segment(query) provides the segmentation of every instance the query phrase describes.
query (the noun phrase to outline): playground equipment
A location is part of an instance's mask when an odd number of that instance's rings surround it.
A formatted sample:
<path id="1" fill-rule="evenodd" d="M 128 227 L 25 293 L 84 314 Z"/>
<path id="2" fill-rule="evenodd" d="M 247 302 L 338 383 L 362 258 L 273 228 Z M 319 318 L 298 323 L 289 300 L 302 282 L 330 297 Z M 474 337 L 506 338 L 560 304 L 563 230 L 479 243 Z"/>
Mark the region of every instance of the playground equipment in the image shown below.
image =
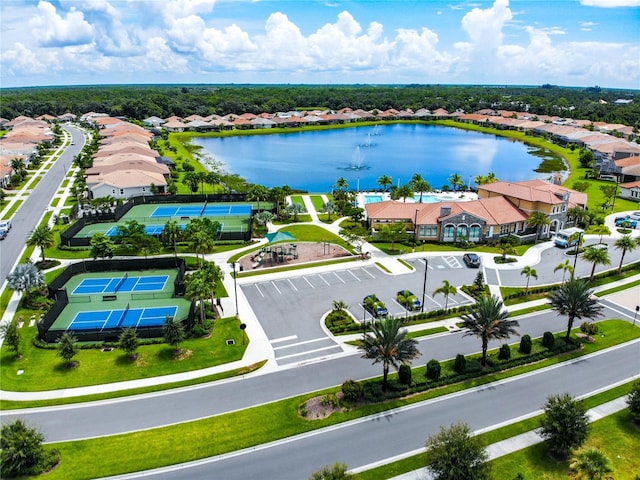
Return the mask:
<path id="1" fill-rule="evenodd" d="M 270 264 L 279 263 L 283 263 L 287 260 L 292 258 L 294 259 L 298 259 L 297 244 L 290 244 L 288 245 L 276 245 L 264 247 L 261 250 L 256 256 L 252 257 L 253 264 L 251 265 L 254 269 L 260 266 L 265 259 L 265 257 L 269 259 Z"/>

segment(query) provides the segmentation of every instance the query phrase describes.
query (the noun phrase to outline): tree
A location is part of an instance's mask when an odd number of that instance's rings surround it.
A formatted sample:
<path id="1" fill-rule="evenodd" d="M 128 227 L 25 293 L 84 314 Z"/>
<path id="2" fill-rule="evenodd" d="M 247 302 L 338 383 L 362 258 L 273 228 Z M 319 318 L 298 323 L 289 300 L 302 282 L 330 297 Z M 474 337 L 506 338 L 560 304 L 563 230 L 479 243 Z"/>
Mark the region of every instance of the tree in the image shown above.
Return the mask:
<path id="1" fill-rule="evenodd" d="M 415 173 L 412 177 L 410 184 L 414 191 L 420 192 L 420 196 L 419 203 L 422 203 L 423 193 L 431 191 L 431 187 L 429 183 L 423 178 L 421 174 Z"/>
<path id="2" fill-rule="evenodd" d="M 617 239 L 614 244 L 615 248 L 622 251 L 620 262 L 618 268 L 618 273 L 621 273 L 622 268 L 625 255 L 628 252 L 635 250 L 640 244 L 637 239 L 632 238 L 630 235 L 624 235 Z"/>
<path id="3" fill-rule="evenodd" d="M 588 262 L 593 264 L 590 276 L 589 281 L 592 281 L 595 273 L 595 269 L 597 265 L 608 265 L 611 263 L 610 258 L 606 249 L 595 247 L 597 246 L 587 246 L 581 256 L 584 260 Z"/>
<path id="4" fill-rule="evenodd" d="M 182 181 L 189 189 L 193 193 L 197 193 L 200 182 L 200 176 L 196 172 L 190 171 L 186 171 L 182 180 Z"/>
<path id="5" fill-rule="evenodd" d="M 349 186 L 347 180 L 343 177 L 339 177 L 336 181 L 335 185 L 338 189 L 343 191 L 347 190 L 348 186 Z"/>
<path id="6" fill-rule="evenodd" d="M 595 163 L 595 157 L 592 151 L 588 149 L 584 148 L 581 148 L 579 152 L 579 160 L 581 167 L 586 168 L 590 168 L 591 164 Z"/>
<path id="7" fill-rule="evenodd" d="M 398 199 L 402 198 L 404 203 L 406 203 L 406 199 L 414 196 L 414 190 L 410 184 L 405 184 L 393 189 L 392 190 L 392 196 L 394 199 Z"/>
<path id="8" fill-rule="evenodd" d="M 521 272 L 520 271 L 521 275 L 525 275 L 527 278 L 527 282 L 526 286 L 525 295 L 529 294 L 528 293 L 528 289 L 530 280 L 530 276 L 536 279 L 538 278 L 536 270 L 530 266 L 525 266 Z"/>
<path id="9" fill-rule="evenodd" d="M 549 298 L 553 310 L 557 311 L 560 315 L 568 315 L 567 331 L 565 337 L 565 341 L 569 341 L 571 330 L 575 319 L 587 318 L 592 320 L 599 316 L 602 312 L 604 307 L 598 303 L 597 299 L 592 298 L 593 291 L 589 289 L 586 282 L 582 280 L 572 278 L 551 294 Z"/>
<path id="10" fill-rule="evenodd" d="M 53 231 L 46 225 L 40 225 L 33 230 L 27 240 L 27 245 L 32 246 L 38 247 L 41 249 L 42 261 L 45 262 L 45 249 L 54 246 Z"/>
<path id="11" fill-rule="evenodd" d="M 544 407 L 544 412 L 539 433 L 546 441 L 552 454 L 560 459 L 567 459 L 571 449 L 579 447 L 586 441 L 589 430 L 589 419 L 585 408 L 582 403 L 577 401 L 568 393 L 553 395 L 548 397 Z"/>
<path id="12" fill-rule="evenodd" d="M 212 251 L 215 245 L 215 240 L 206 231 L 200 230 L 192 233 L 189 239 L 190 248 L 197 254 L 195 255 L 202 254 L 202 259 L 204 262 L 204 255 Z M 197 255 L 198 266 L 200 266 L 200 259 Z"/>
<path id="13" fill-rule="evenodd" d="M 567 209 L 567 218 L 574 218 L 574 223 L 577 227 L 579 225 L 585 228 L 590 219 L 589 213 L 584 209 L 578 206 Z"/>
<path id="14" fill-rule="evenodd" d="M 600 185 L 600 189 L 606 199 L 604 206 L 607 208 L 613 204 L 613 200 L 617 193 L 618 187 L 616 183 L 612 185 Z"/>
<path id="15" fill-rule="evenodd" d="M 362 252 L 362 247 L 365 242 L 368 235 L 368 231 L 365 227 L 361 225 L 354 226 L 356 227 L 341 229 L 338 234 L 346 240 L 346 241 L 355 246 L 355 247 L 358 252 Z"/>
<path id="16" fill-rule="evenodd" d="M 29 262 L 21 264 L 18 264 L 11 274 L 7 275 L 7 287 L 11 290 L 25 293 L 25 299 L 27 303 L 30 300 L 31 294 L 34 289 L 43 287 L 46 285 L 43 274 L 36 266 Z"/>
<path id="17" fill-rule="evenodd" d="M 90 242 L 91 249 L 90 252 L 91 255 L 94 260 L 98 258 L 112 258 L 116 247 L 114 242 L 102 232 L 97 232 L 91 237 Z"/>
<path id="18" fill-rule="evenodd" d="M 1 325 L 0 328 L 0 338 L 2 338 L 5 344 L 14 351 L 17 358 L 21 356 L 19 352 L 20 344 L 20 334 L 18 330 L 17 325 L 13 322 L 9 322 Z"/>
<path id="19" fill-rule="evenodd" d="M 490 480 L 490 472 L 489 457 L 485 447 L 479 438 L 472 435 L 471 428 L 465 423 L 459 422 L 447 428 L 441 426 L 439 433 L 430 436 L 426 442 L 426 458 L 427 468 L 433 476 L 434 480 Z"/>
<path id="20" fill-rule="evenodd" d="M 270 222 L 274 220 L 275 216 L 272 212 L 265 210 L 266 211 L 261 211 L 256 213 L 254 216 L 255 221 L 259 225 L 265 225 Z"/>
<path id="21" fill-rule="evenodd" d="M 448 179 L 449 183 L 453 186 L 454 191 L 457 191 L 464 183 L 464 181 L 461 175 L 457 173 L 453 173 Z"/>
<path id="22" fill-rule="evenodd" d="M 151 254 L 159 252 L 161 248 L 161 244 L 159 240 L 155 237 L 145 233 L 140 235 L 138 234 L 131 236 L 129 240 L 131 244 L 136 251 L 143 252 L 146 259 L 148 254 Z"/>
<path id="23" fill-rule="evenodd" d="M 388 187 L 392 185 L 393 183 L 393 179 L 388 175 L 381 175 L 377 180 L 377 184 L 379 185 L 383 188 L 385 192 L 388 191 Z"/>
<path id="24" fill-rule="evenodd" d="M 162 233 L 162 237 L 163 241 L 169 243 L 173 246 L 174 252 L 174 256 L 178 257 L 177 256 L 177 243 L 181 238 L 183 233 L 182 229 L 179 224 L 176 220 L 170 220 L 165 223 Z"/>
<path id="25" fill-rule="evenodd" d="M 28 427 L 22 420 L 18 419 L 12 423 L 3 425 L 1 429 L 0 442 L 0 455 L 3 477 L 7 478 L 20 477 L 30 475 L 37 475 L 43 471 L 43 465 L 46 455 L 43 445 L 44 439 L 44 435 L 35 428 Z"/>
<path id="26" fill-rule="evenodd" d="M 68 368 L 72 367 L 74 365 L 72 361 L 73 357 L 77 354 L 78 350 L 77 343 L 77 338 L 70 331 L 66 331 L 57 339 L 58 347 L 58 353 L 60 357 L 64 360 L 65 364 Z"/>
<path id="27" fill-rule="evenodd" d="M 518 334 L 514 327 L 520 326 L 517 320 L 506 320 L 509 316 L 509 312 L 503 309 L 503 303 L 496 295 L 488 296 L 484 295 L 478 299 L 476 304 L 470 308 L 469 313 L 462 315 L 463 327 L 469 330 L 464 336 L 474 335 L 482 339 L 482 357 L 481 364 L 486 367 L 487 363 L 486 358 L 489 341 L 493 339 L 508 339 L 511 334 Z"/>
<path id="28" fill-rule="evenodd" d="M 605 475 L 612 472 L 612 470 L 609 466 L 609 459 L 599 449 L 591 448 L 577 454 L 572 460 L 570 464 L 570 469 L 574 472 L 573 479 L 578 480 L 602 480 L 606 478 Z"/>
<path id="29" fill-rule="evenodd" d="M 298 220 L 298 215 L 305 212 L 304 206 L 298 203 L 291 203 L 287 208 L 287 213 L 289 214 L 293 214 L 294 216 L 294 221 L 297 222 Z"/>
<path id="30" fill-rule="evenodd" d="M 219 174 L 219 173 L 212 171 L 205 173 L 204 182 L 212 186 L 212 193 L 215 193 L 215 186 L 219 183 L 220 183 L 221 178 Z"/>
<path id="31" fill-rule="evenodd" d="M 145 225 L 135 220 L 130 220 L 122 224 L 117 224 L 117 232 L 116 236 L 119 240 L 123 248 L 128 249 L 134 249 L 134 244 L 132 239 L 139 236 L 146 235 L 145 230 Z"/>
<path id="32" fill-rule="evenodd" d="M 536 241 L 540 239 L 540 235 L 544 226 L 550 225 L 550 220 L 548 216 L 544 212 L 540 211 L 533 211 L 529 216 L 526 221 L 528 225 L 537 229 L 536 234 Z"/>
<path id="33" fill-rule="evenodd" d="M 398 318 L 390 317 L 377 322 L 372 325 L 372 334 L 366 334 L 358 348 L 364 352 L 362 358 L 374 359 L 373 364 L 382 363 L 383 367 L 383 380 L 382 389 L 386 392 L 389 367 L 392 366 L 398 370 L 400 364 L 407 363 L 421 354 L 416 347 L 418 342 L 414 339 L 407 338 L 407 329 L 401 329 L 402 324 L 402 320 Z"/>
<path id="34" fill-rule="evenodd" d="M 129 327 L 123 329 L 120 334 L 118 338 L 118 344 L 119 348 L 123 350 L 127 354 L 131 360 L 134 360 L 137 356 L 136 352 L 139 345 L 139 341 L 136 330 L 137 329 Z"/>
<path id="35" fill-rule="evenodd" d="M 347 473 L 348 468 L 347 464 L 337 463 L 332 466 L 324 466 L 322 469 L 315 472 L 309 478 L 309 480 L 347 480 L 353 477 L 351 474 Z"/>
<path id="36" fill-rule="evenodd" d="M 178 355 L 182 350 L 177 346 L 183 341 L 185 335 L 184 328 L 181 322 L 177 321 L 172 317 L 167 317 L 163 329 L 163 337 L 166 343 L 167 343 L 174 348 L 174 355 Z"/>
<path id="37" fill-rule="evenodd" d="M 448 280 L 444 280 L 442 286 L 437 289 L 433 292 L 432 296 L 439 294 L 443 294 L 445 297 L 445 312 L 448 308 L 448 299 L 450 295 L 457 295 L 457 288 L 451 284 Z"/>
<path id="38" fill-rule="evenodd" d="M 394 224 L 383 225 L 379 227 L 378 234 L 383 241 L 391 243 L 391 251 L 395 251 L 395 243 L 406 237 L 406 225 L 401 223 L 392 223 Z"/>
<path id="39" fill-rule="evenodd" d="M 577 191 L 580 192 L 584 192 L 590 187 L 591 183 L 587 181 L 577 181 L 572 184 L 572 189 Z"/>
<path id="40" fill-rule="evenodd" d="M 563 273 L 562 284 L 564 284 L 566 272 L 567 272 L 568 270 L 573 278 L 574 268 L 571 264 L 571 260 L 567 260 L 557 265 L 554 269 L 554 273 L 559 270 L 563 269 Z"/>
<path id="41" fill-rule="evenodd" d="M 332 307 L 333 311 L 344 311 L 348 309 L 349 307 L 347 303 L 342 300 L 334 300 L 332 303 Z"/>
<path id="42" fill-rule="evenodd" d="M 260 202 L 268 200 L 269 194 L 269 189 L 262 185 L 254 184 L 249 187 L 249 190 L 247 196 L 247 200 L 253 201 L 257 201 L 257 211 L 260 211 Z"/>
<path id="43" fill-rule="evenodd" d="M 213 262 L 207 262 L 205 261 L 200 269 L 201 274 L 204 276 L 204 281 L 210 292 L 211 302 L 211 306 L 214 310 L 215 293 L 218 286 L 222 281 L 224 277 L 224 273 L 220 267 Z"/>
<path id="44" fill-rule="evenodd" d="M 334 202 L 333 201 L 329 201 L 324 204 L 323 209 L 324 213 L 328 213 L 328 220 L 330 223 L 331 219 L 331 215 L 336 212 L 336 206 Z"/>
<path id="45" fill-rule="evenodd" d="M 626 402 L 629 407 L 629 410 L 634 421 L 638 424 L 640 424 L 640 380 L 633 383 L 631 392 L 629 394 L 626 399 Z"/>

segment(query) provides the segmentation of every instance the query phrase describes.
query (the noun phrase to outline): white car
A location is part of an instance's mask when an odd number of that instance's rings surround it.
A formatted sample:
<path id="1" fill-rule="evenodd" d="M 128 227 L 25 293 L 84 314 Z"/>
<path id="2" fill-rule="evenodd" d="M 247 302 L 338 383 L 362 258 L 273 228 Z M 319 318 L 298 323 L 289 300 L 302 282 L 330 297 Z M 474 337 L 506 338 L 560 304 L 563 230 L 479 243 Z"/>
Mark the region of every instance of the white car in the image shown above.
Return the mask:
<path id="1" fill-rule="evenodd" d="M 640 211 L 635 211 L 637 212 L 633 212 L 628 216 L 632 219 L 635 220 L 640 221 Z"/>

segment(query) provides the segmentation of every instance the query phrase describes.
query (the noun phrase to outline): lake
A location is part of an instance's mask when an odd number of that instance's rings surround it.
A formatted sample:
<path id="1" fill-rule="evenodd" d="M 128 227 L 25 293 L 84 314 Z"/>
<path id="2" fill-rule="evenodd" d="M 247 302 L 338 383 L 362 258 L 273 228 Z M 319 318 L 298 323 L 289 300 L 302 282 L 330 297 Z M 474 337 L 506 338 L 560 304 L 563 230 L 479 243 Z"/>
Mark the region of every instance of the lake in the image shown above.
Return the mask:
<path id="1" fill-rule="evenodd" d="M 380 189 L 377 179 L 384 174 L 392 177 L 394 185 L 407 183 L 415 173 L 419 173 L 437 190 L 448 184 L 448 178 L 454 173 L 459 173 L 466 183 L 475 176 L 494 172 L 500 180 L 515 181 L 549 177 L 550 173 L 542 174 L 534 172 L 542 160 L 538 149 L 507 138 L 449 127 L 417 124 L 393 124 L 328 130 L 313 130 L 292 133 L 211 138 L 196 137 L 191 140 L 192 144 L 203 147 L 201 153 L 221 163 L 228 173 L 239 175 L 248 181 L 270 187 L 286 185 L 311 192 L 330 192 L 338 177 L 346 177 L 350 188 L 362 190 Z"/>

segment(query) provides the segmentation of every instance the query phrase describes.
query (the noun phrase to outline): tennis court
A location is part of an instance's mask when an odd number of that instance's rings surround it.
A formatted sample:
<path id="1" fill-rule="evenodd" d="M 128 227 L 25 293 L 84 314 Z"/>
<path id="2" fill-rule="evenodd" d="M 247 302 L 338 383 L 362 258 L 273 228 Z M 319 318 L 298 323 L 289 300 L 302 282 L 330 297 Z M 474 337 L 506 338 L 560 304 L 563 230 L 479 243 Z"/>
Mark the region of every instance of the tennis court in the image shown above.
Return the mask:
<path id="1" fill-rule="evenodd" d="M 92 311 L 82 311 L 77 313 L 67 328 L 67 330 L 101 330 L 132 327 L 131 328 L 159 326 L 164 324 L 167 317 L 171 317 L 175 318 L 178 310 L 178 306 L 151 307 L 143 308 L 130 308 L 128 304 L 125 309 L 104 310 Z"/>
<path id="2" fill-rule="evenodd" d="M 76 288 L 70 294 L 75 295 L 112 294 L 119 292 L 150 292 L 163 291 L 169 278 L 169 275 L 145 276 L 129 276 L 128 273 L 121 277 L 88 278 L 84 278 Z"/>
<path id="3" fill-rule="evenodd" d="M 168 205 L 159 206 L 151 213 L 150 218 L 171 217 L 195 217 L 199 216 L 212 217 L 232 215 L 251 215 L 251 204 L 238 204 L 216 205 L 205 204 L 201 205 L 178 206 Z"/>
<path id="4" fill-rule="evenodd" d="M 154 236 L 160 236 L 164 229 L 164 224 L 159 225 L 145 225 L 144 230 L 146 234 Z M 104 234 L 109 237 L 116 237 L 119 231 L 117 225 L 112 225 Z M 180 230 L 185 230 L 187 224 L 179 224 Z M 91 229 L 89 232 L 91 237 L 96 231 Z"/>

